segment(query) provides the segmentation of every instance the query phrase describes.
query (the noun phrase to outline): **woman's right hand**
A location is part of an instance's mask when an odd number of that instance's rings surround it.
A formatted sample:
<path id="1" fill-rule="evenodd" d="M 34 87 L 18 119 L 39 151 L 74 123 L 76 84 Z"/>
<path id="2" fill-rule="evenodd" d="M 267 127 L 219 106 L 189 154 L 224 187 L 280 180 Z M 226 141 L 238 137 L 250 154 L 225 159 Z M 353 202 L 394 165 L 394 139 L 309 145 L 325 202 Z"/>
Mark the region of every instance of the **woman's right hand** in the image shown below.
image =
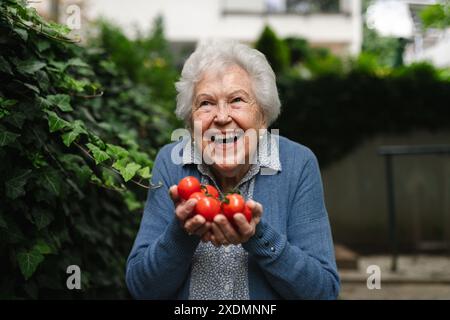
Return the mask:
<path id="1" fill-rule="evenodd" d="M 177 218 L 180 222 L 184 230 L 190 235 L 194 234 L 200 237 L 204 241 L 208 240 L 210 233 L 211 223 L 206 221 L 204 217 L 200 215 L 196 215 L 192 216 L 192 213 L 195 207 L 197 200 L 195 199 L 190 199 L 187 201 L 179 197 L 177 187 L 178 186 L 174 185 L 169 188 L 169 193 L 173 202 L 175 206 L 175 214 Z"/>

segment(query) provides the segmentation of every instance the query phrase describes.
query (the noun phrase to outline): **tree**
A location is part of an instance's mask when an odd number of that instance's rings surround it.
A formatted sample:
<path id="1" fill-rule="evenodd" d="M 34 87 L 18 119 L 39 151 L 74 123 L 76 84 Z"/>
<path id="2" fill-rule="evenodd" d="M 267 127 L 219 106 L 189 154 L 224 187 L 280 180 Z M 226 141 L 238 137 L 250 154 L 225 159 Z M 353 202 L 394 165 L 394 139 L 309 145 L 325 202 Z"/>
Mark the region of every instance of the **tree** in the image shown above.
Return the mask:
<path id="1" fill-rule="evenodd" d="M 264 54 L 271 65 L 275 73 L 279 73 L 286 70 L 288 68 L 290 60 L 289 54 L 289 50 L 286 44 L 283 40 L 279 39 L 273 30 L 269 26 L 265 26 L 265 27 L 260 37 L 255 44 L 255 48 L 262 52 Z"/>
<path id="2" fill-rule="evenodd" d="M 437 4 L 428 6 L 420 12 L 420 16 L 423 23 L 424 28 L 434 28 L 443 29 L 450 26 L 450 6 L 448 1 L 444 4 Z"/>

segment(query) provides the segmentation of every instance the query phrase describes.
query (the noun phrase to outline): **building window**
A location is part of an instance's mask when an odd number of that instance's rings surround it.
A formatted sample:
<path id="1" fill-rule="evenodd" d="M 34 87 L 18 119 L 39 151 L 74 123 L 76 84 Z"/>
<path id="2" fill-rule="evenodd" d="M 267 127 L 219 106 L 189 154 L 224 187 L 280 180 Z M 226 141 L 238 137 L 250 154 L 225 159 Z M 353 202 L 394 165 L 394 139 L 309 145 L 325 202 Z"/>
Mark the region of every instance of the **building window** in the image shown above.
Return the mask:
<path id="1" fill-rule="evenodd" d="M 286 0 L 286 11 L 288 12 L 304 14 L 324 12 L 325 13 L 336 13 L 340 11 L 340 0 Z"/>

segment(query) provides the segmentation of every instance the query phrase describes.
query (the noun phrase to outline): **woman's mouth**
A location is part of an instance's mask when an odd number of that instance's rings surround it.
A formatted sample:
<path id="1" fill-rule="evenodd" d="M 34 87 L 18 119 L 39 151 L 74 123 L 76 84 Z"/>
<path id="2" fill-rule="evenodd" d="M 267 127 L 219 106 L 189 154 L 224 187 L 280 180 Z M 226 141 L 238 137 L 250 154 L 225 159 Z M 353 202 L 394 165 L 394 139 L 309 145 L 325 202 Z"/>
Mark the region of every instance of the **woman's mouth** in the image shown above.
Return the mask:
<path id="1" fill-rule="evenodd" d="M 211 142 L 215 142 L 213 143 L 218 146 L 227 147 L 230 145 L 234 145 L 244 134 L 243 130 L 242 132 L 231 133 L 227 134 L 219 134 L 211 136 Z"/>

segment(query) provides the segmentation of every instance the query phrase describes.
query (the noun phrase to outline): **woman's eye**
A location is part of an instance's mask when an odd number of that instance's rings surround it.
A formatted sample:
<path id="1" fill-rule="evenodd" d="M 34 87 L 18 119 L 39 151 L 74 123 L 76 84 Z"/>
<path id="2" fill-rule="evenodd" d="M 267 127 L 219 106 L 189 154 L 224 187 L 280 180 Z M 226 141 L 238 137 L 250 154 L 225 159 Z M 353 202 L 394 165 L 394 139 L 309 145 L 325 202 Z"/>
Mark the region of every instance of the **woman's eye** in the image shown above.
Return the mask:
<path id="1" fill-rule="evenodd" d="M 231 101 L 234 103 L 236 103 L 243 102 L 242 98 L 238 97 L 236 98 L 235 98 Z"/>
<path id="2" fill-rule="evenodd" d="M 200 106 L 205 106 L 210 105 L 210 102 L 208 101 L 202 101 L 201 103 L 200 101 Z"/>

